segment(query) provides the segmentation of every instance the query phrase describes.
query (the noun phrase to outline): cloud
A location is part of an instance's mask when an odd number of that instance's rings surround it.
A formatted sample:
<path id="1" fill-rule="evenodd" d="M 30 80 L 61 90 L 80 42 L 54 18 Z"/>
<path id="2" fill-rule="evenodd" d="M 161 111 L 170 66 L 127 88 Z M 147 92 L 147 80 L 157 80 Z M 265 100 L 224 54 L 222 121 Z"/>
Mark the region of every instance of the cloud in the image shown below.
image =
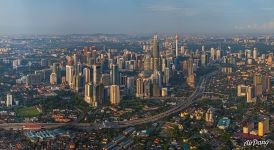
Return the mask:
<path id="1" fill-rule="evenodd" d="M 198 14 L 198 11 L 197 11 L 192 8 L 176 7 L 177 6 L 167 5 L 152 5 L 154 6 L 150 6 L 146 8 L 150 11 L 164 13 L 170 13 L 186 16 L 194 16 Z"/>
<path id="2" fill-rule="evenodd" d="M 244 25 L 239 26 L 235 26 L 234 29 L 239 30 L 251 30 L 266 31 L 273 31 L 274 29 L 274 20 L 270 21 L 265 23 L 259 24 L 256 23 Z"/>

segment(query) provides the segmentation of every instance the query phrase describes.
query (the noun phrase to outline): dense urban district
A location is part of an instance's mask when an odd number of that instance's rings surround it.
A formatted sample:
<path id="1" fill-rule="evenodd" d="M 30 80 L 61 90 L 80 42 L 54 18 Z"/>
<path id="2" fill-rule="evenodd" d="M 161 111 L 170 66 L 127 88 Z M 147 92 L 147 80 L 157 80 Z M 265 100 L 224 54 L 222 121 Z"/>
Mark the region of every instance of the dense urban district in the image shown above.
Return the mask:
<path id="1" fill-rule="evenodd" d="M 274 66 L 273 62 L 274 42 L 274 36 L 268 35 L 240 35 L 234 36 L 166 34 L 150 35 L 96 34 L 87 35 L 77 34 L 69 35 L 18 35 L 0 36 L 0 149 L 56 149 L 80 150 L 95 149 L 112 150 L 147 149 L 151 150 L 226 149 L 274 149 Z"/>

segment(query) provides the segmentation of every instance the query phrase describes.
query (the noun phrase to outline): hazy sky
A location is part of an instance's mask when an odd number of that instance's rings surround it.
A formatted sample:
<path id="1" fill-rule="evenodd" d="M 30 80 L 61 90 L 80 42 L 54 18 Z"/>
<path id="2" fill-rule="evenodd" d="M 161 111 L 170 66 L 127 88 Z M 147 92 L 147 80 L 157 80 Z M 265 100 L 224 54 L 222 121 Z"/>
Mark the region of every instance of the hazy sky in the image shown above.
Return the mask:
<path id="1" fill-rule="evenodd" d="M 7 34 L 30 33 L 38 34 L 53 33 L 57 34 L 76 33 L 152 33 L 156 32 L 165 33 L 230 33 L 253 32 L 274 33 L 274 0 L 0 0 L 0 34 Z"/>

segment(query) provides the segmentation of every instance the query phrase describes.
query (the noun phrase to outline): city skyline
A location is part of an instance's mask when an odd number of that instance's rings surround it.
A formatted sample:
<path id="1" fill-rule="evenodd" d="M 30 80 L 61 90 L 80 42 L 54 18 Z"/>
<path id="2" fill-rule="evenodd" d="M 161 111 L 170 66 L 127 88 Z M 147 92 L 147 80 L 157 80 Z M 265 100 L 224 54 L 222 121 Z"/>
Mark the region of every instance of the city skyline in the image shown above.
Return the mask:
<path id="1" fill-rule="evenodd" d="M 219 1 L 215 0 L 204 2 L 200 0 L 190 1 L 181 1 L 177 0 L 171 1 L 164 0 L 154 1 L 150 0 L 146 1 L 142 0 L 138 1 L 131 0 L 127 1 L 111 1 L 107 0 L 85 1 L 61 0 L 55 1 L 51 0 L 45 1 L 36 1 L 32 0 L 24 1 L 16 0 L 10 1 L 4 0 L 0 2 L 0 34 L 81 34 L 104 33 L 122 33 L 126 34 L 153 33 L 202 33 L 264 33 L 269 34 L 274 33 L 274 18 L 270 15 L 274 13 L 273 1 L 269 0 L 262 2 L 258 0 L 245 1 L 227 0 Z"/>

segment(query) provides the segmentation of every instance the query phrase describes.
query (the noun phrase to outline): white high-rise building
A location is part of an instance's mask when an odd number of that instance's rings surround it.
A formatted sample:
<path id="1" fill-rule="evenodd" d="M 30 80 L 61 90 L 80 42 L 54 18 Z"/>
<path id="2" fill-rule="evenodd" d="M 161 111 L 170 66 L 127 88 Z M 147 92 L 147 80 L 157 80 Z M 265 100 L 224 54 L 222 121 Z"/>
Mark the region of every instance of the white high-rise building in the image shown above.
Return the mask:
<path id="1" fill-rule="evenodd" d="M 6 105 L 8 107 L 12 106 L 13 99 L 11 94 L 7 94 Z"/>
<path id="2" fill-rule="evenodd" d="M 66 82 L 70 85 L 72 85 L 73 81 L 73 75 L 74 71 L 73 66 L 69 65 L 66 65 Z"/>
<path id="3" fill-rule="evenodd" d="M 101 69 L 99 65 L 95 65 L 94 63 L 93 68 L 93 84 L 99 84 L 100 82 L 101 76 L 101 74 L 100 71 L 101 73 L 100 69 Z"/>
<path id="4" fill-rule="evenodd" d="M 93 88 L 92 84 L 88 83 L 86 84 L 85 85 L 85 97 L 84 98 L 87 103 L 91 104 L 92 102 L 92 94 Z"/>
<path id="5" fill-rule="evenodd" d="M 254 48 L 253 51 L 253 59 L 256 60 L 257 58 L 257 48 Z"/>

